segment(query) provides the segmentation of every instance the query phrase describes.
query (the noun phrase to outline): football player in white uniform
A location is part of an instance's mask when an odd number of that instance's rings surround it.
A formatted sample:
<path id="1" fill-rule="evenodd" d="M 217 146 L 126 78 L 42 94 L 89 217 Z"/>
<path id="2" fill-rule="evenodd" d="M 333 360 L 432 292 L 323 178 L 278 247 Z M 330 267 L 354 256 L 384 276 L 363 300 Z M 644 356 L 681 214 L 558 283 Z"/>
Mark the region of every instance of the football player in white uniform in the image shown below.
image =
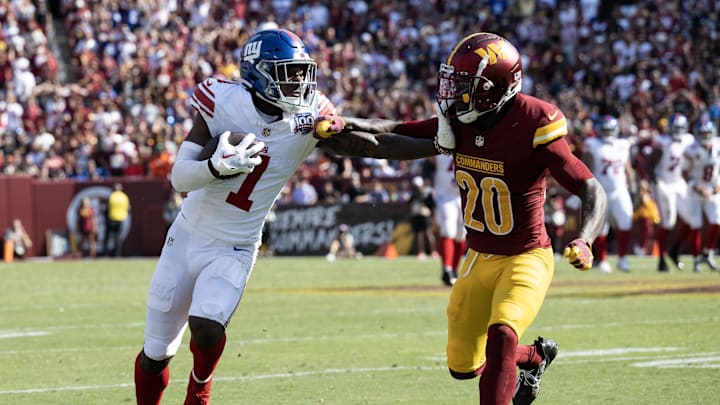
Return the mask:
<path id="1" fill-rule="evenodd" d="M 688 192 L 687 197 L 680 207 L 679 214 L 688 224 L 690 228 L 689 240 L 691 253 L 694 258 L 694 271 L 700 272 L 702 263 L 716 271 L 719 269 L 714 259 L 714 251 L 720 235 L 720 140 L 716 136 L 716 126 L 711 120 L 700 120 L 695 133 L 696 141 L 685 150 L 684 157 L 684 170 L 688 183 Z M 701 239 L 703 220 L 703 213 L 707 224 L 704 244 Z"/>
<path id="2" fill-rule="evenodd" d="M 619 138 L 619 123 L 615 117 L 608 115 L 601 118 L 598 133 L 598 137 L 585 139 L 583 160 L 593 173 L 603 187 L 607 195 L 607 220 L 594 244 L 599 262 L 599 270 L 606 273 L 612 271 L 607 259 L 607 235 L 612 224 L 617 239 L 618 257 L 617 267 L 622 271 L 629 272 L 629 264 L 626 257 L 629 251 L 633 209 L 630 189 L 634 184 L 634 171 L 631 166 L 630 154 L 632 143 L 627 139 Z"/>
<path id="3" fill-rule="evenodd" d="M 198 84 L 191 98 L 191 104 L 197 112 L 193 126 L 179 149 L 171 174 L 172 185 L 179 192 L 189 192 L 180 213 L 169 229 L 149 290 L 143 350 L 136 357 L 134 376 L 137 404 L 158 404 L 169 381 L 169 362 L 178 351 L 185 328 L 190 327 L 190 349 L 193 355 L 193 367 L 190 373 L 185 405 L 209 403 L 213 371 L 218 363 L 226 342 L 225 329 L 240 301 L 256 260 L 265 218 L 282 189 L 302 162 L 317 146 L 331 152 L 359 156 L 374 156 L 372 151 L 386 147 L 382 157 L 393 159 L 412 159 L 427 155 L 435 149 L 430 142 L 419 142 L 420 151 L 413 155 L 413 142 L 404 142 L 401 147 L 365 137 L 347 134 L 322 140 L 315 121 L 321 115 L 335 115 L 335 108 L 327 98 L 316 90 L 316 64 L 306 53 L 302 40 L 291 32 L 280 29 L 259 31 L 249 38 L 241 53 L 241 83 L 209 79 Z M 210 159 L 198 160 L 203 148 L 214 137 L 219 137 L 218 144 Z M 231 145 L 228 140 L 230 131 L 248 134 L 237 146 Z M 324 120 L 326 136 L 337 125 L 342 126 L 341 117 Z M 263 141 L 255 142 L 255 133 Z"/>
<path id="4" fill-rule="evenodd" d="M 452 286 L 457 278 L 457 269 L 461 257 L 465 252 L 465 239 L 466 233 L 462 211 L 460 191 L 455 176 L 454 158 L 450 155 L 438 155 L 434 157 L 435 168 L 433 178 L 433 196 L 435 200 L 435 207 L 434 214 L 440 238 L 439 249 L 441 261 L 441 281 L 448 286 Z"/>
<path id="5" fill-rule="evenodd" d="M 668 252 L 668 242 L 670 235 L 676 227 L 677 220 L 678 204 L 687 195 L 687 184 L 682 174 L 683 154 L 686 148 L 694 142 L 694 137 L 688 131 L 689 124 L 688 119 L 682 114 L 676 113 L 671 116 L 668 124 L 670 133 L 656 136 L 652 144 L 653 150 L 648 159 L 649 171 L 654 195 L 658 205 L 661 221 L 656 237 L 659 253 L 658 271 L 669 271 L 665 257 L 667 253 L 677 268 L 682 269 L 682 264 L 679 259 L 678 245 Z"/>

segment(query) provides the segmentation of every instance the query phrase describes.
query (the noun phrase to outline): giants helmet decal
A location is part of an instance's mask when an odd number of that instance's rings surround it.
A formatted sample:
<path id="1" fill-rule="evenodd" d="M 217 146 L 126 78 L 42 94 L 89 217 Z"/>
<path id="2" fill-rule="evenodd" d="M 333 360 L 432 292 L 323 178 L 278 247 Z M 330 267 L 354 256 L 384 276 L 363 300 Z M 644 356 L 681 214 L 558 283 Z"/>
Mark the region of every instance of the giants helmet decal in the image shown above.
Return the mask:
<path id="1" fill-rule="evenodd" d="M 674 113 L 671 117 L 669 121 L 669 131 L 671 136 L 675 139 L 679 139 L 684 134 L 688 133 L 689 126 L 689 122 L 686 116 L 680 113 Z"/>
<path id="2" fill-rule="evenodd" d="M 454 105 L 456 115 L 461 122 L 468 123 L 472 122 L 482 115 L 492 111 L 497 111 L 520 91 L 522 75 L 522 63 L 517 49 L 507 40 L 497 35 L 489 33 L 476 33 L 465 38 L 453 49 L 445 63 L 441 64 L 438 76 L 438 87 L 437 100 L 444 115 L 450 117 L 449 112 Z"/>
<path id="3" fill-rule="evenodd" d="M 702 118 L 697 124 L 696 128 L 695 133 L 696 138 L 701 145 L 707 146 L 712 144 L 712 140 L 716 135 L 717 130 L 715 124 L 711 120 L 706 118 Z"/>
<path id="4" fill-rule="evenodd" d="M 614 117 L 610 115 L 606 115 L 601 118 L 599 132 L 599 136 L 603 139 L 613 139 L 618 137 L 619 133 L 619 125 L 618 120 Z"/>
<path id="5" fill-rule="evenodd" d="M 306 52 L 304 44 L 300 38 L 292 32 L 280 28 L 261 31 L 250 37 L 242 49 L 241 60 L 241 71 L 242 83 L 261 98 L 285 111 L 294 112 L 311 105 L 314 98 L 317 84 L 316 79 L 316 64 Z"/>

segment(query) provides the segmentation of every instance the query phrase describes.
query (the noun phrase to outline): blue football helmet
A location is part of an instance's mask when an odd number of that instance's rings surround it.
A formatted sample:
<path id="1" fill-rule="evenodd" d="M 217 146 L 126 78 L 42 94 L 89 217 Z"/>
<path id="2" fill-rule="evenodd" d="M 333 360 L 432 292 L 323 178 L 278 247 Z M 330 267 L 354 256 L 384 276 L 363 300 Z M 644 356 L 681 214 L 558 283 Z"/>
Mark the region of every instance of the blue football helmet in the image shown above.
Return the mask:
<path id="1" fill-rule="evenodd" d="M 717 132 L 715 124 L 710 119 L 704 118 L 697 123 L 695 134 L 697 141 L 704 145 L 708 145 L 712 143 L 712 139 L 716 136 L 716 132 Z"/>
<path id="2" fill-rule="evenodd" d="M 289 31 L 281 29 L 267 29 L 259 32 L 250 37 L 242 49 L 241 62 L 241 76 L 243 84 L 261 98 L 271 104 L 285 111 L 294 112 L 311 105 L 315 96 L 317 84 L 316 77 L 316 64 L 306 52 L 303 41 L 296 35 Z"/>
<path id="3" fill-rule="evenodd" d="M 618 137 L 619 133 L 619 124 L 618 120 L 614 117 L 610 115 L 606 115 L 601 118 L 600 126 L 599 135 L 601 139 L 613 139 Z"/>
<path id="4" fill-rule="evenodd" d="M 670 117 L 669 124 L 669 132 L 672 138 L 678 139 L 684 134 L 688 133 L 689 126 L 689 122 L 686 116 L 680 113 L 675 113 Z"/>

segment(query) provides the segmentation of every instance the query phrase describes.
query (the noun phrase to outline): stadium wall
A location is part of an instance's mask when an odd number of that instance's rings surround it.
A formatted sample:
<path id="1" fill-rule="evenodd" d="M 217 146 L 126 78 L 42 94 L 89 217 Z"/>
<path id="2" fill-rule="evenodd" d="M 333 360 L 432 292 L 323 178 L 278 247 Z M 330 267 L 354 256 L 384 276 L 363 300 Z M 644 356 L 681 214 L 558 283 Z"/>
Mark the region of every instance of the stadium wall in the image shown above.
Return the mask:
<path id="1" fill-rule="evenodd" d="M 163 218 L 164 207 L 171 189 L 169 183 L 164 179 L 148 178 L 131 178 L 105 179 L 101 181 L 39 180 L 26 176 L 12 176 L 0 175 L 0 230 L 3 234 L 15 218 L 21 219 L 34 244 L 28 256 L 64 256 L 73 254 L 72 246 L 75 239 L 73 234 L 76 227 L 76 210 L 80 197 L 86 195 L 100 199 L 111 192 L 114 183 L 121 183 L 130 200 L 131 208 L 130 219 L 122 229 L 125 236 L 123 247 L 123 256 L 158 256 L 161 250 L 167 226 Z M 96 203 L 100 229 L 100 246 L 104 237 L 104 216 L 101 209 L 101 203 Z"/>

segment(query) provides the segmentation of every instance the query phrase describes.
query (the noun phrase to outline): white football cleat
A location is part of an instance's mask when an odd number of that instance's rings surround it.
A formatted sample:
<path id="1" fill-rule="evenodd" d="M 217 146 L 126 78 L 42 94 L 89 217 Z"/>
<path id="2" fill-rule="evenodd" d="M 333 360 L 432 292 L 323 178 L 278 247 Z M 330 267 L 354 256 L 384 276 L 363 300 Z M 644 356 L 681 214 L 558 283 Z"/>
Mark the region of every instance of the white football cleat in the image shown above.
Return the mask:
<path id="1" fill-rule="evenodd" d="M 619 257 L 617 265 L 618 269 L 624 272 L 630 272 L 630 267 L 628 261 L 626 257 Z"/>
<path id="2" fill-rule="evenodd" d="M 611 273 L 612 271 L 612 269 L 610 265 L 607 261 L 601 261 L 599 265 L 599 271 L 603 273 Z"/>

